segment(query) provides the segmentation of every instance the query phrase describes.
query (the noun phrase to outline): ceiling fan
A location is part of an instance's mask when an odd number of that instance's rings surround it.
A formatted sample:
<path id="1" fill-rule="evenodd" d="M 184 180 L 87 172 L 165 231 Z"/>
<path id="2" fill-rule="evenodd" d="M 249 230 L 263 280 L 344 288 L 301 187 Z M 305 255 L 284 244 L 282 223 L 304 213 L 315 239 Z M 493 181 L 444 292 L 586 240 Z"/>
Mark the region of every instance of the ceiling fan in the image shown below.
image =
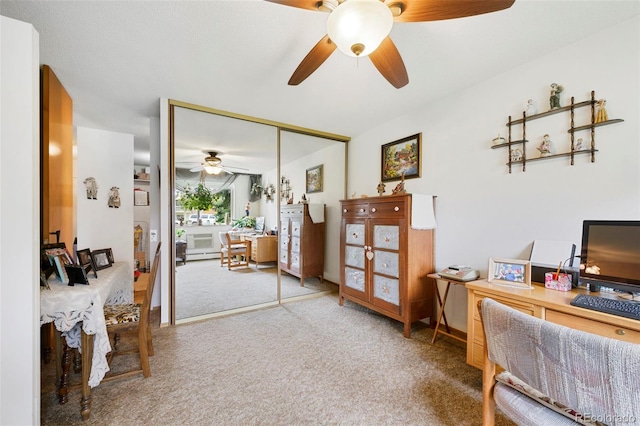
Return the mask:
<path id="1" fill-rule="evenodd" d="M 347 55 L 355 57 L 368 56 L 384 78 L 396 88 L 400 88 L 408 84 L 408 75 L 403 61 L 398 50 L 389 35 L 394 22 L 417 22 L 443 20 L 471 16 L 493 12 L 509 8 L 516 0 L 264 0 L 273 3 L 310 10 L 328 12 L 327 33 L 310 51 L 295 70 L 288 83 L 290 85 L 298 85 L 308 77 L 338 48 Z"/>
<path id="2" fill-rule="evenodd" d="M 208 151 L 208 156 L 204 158 L 204 162 L 197 166 L 190 169 L 191 172 L 196 172 L 203 171 L 209 174 L 217 175 L 223 172 L 230 174 L 235 174 L 229 168 L 240 170 L 248 170 L 248 169 L 239 167 L 227 166 L 222 166 L 222 160 L 218 156 L 219 153 L 214 151 Z"/>

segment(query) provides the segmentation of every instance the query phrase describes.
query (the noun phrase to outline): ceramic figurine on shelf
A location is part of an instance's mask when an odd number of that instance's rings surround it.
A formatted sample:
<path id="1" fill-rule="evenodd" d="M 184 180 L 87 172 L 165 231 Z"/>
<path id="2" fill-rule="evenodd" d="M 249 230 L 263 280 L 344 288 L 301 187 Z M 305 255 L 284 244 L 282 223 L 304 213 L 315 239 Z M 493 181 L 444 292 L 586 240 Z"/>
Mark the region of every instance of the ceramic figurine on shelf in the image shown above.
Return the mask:
<path id="1" fill-rule="evenodd" d="M 522 159 L 522 153 L 521 149 L 517 148 L 511 149 L 510 156 L 511 162 L 521 161 Z"/>
<path id="2" fill-rule="evenodd" d="M 558 85 L 557 83 L 553 83 L 549 86 L 551 87 L 550 94 L 550 108 L 551 110 L 560 108 L 561 107 L 560 102 L 560 94 L 562 93 L 564 89 L 562 85 Z"/>
<path id="3" fill-rule="evenodd" d="M 497 136 L 492 140 L 492 144 L 495 145 L 497 145 L 505 143 L 506 141 L 504 137 L 503 138 L 499 132 Z"/>
<path id="4" fill-rule="evenodd" d="M 544 157 L 552 154 L 552 143 L 548 134 L 545 134 L 541 143 L 540 144 L 537 148 L 537 149 L 540 153 L 540 157 Z"/>
<path id="5" fill-rule="evenodd" d="M 583 143 L 583 139 L 582 138 L 578 138 L 580 139 L 577 139 L 574 149 L 574 151 L 580 151 L 585 149 L 585 147 Z"/>
<path id="6" fill-rule="evenodd" d="M 606 100 L 602 99 L 601 99 L 597 101 L 597 110 L 595 118 L 595 123 L 598 123 L 603 122 L 608 120 L 608 115 L 606 109 Z"/>
<path id="7" fill-rule="evenodd" d="M 532 98 L 527 101 L 527 104 L 525 114 L 527 116 L 532 116 L 536 114 L 537 114 L 537 108 Z"/>
<path id="8" fill-rule="evenodd" d="M 392 190 L 392 194 L 395 195 L 399 195 L 404 194 L 406 193 L 405 186 L 405 174 L 403 171 L 401 179 L 401 182 L 397 184 L 395 188 Z"/>
<path id="9" fill-rule="evenodd" d="M 383 195 L 385 191 L 385 184 L 381 182 L 380 182 L 377 187 L 377 191 L 379 196 L 383 196 Z"/>

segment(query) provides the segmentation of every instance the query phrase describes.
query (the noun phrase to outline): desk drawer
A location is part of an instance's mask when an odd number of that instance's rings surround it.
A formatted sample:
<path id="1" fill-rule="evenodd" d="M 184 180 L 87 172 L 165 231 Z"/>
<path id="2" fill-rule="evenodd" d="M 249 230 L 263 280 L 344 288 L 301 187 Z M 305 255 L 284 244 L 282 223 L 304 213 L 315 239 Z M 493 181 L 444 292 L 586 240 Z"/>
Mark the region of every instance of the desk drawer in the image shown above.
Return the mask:
<path id="1" fill-rule="evenodd" d="M 369 208 L 372 217 L 379 218 L 395 218 L 397 219 L 404 218 L 406 214 L 406 205 L 404 200 L 396 200 L 392 202 L 374 202 L 370 203 Z"/>
<path id="2" fill-rule="evenodd" d="M 640 344 L 640 331 L 592 320 L 547 309 L 545 315 L 545 319 L 550 322 L 587 332 L 632 343 Z"/>

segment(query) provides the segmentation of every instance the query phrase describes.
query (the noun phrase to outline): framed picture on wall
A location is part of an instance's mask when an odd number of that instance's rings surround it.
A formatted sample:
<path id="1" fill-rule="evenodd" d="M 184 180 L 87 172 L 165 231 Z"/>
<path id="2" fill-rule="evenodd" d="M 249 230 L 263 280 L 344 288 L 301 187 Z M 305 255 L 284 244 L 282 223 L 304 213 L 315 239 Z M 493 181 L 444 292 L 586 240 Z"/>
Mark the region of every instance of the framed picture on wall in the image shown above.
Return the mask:
<path id="1" fill-rule="evenodd" d="M 506 259 L 502 259 L 490 258 L 488 272 L 488 282 L 508 285 L 526 288 L 531 288 L 531 262 L 526 260 Z"/>
<path id="2" fill-rule="evenodd" d="M 306 193 L 314 193 L 323 191 L 323 164 L 310 168 L 306 170 Z"/>
<path id="3" fill-rule="evenodd" d="M 381 182 L 398 180 L 402 179 L 403 174 L 405 179 L 416 178 L 421 177 L 421 133 L 413 135 L 381 146 Z"/>

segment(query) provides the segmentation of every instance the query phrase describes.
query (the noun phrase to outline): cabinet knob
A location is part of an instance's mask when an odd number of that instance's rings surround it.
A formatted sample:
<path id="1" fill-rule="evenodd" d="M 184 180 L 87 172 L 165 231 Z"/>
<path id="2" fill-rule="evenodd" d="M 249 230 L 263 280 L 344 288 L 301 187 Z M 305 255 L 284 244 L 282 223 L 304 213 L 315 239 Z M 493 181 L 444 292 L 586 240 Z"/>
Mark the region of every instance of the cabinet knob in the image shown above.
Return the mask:
<path id="1" fill-rule="evenodd" d="M 371 209 L 371 210 L 374 214 L 377 210 L 375 207 Z"/>
<path id="2" fill-rule="evenodd" d="M 347 213 L 349 211 L 346 209 L 347 208 L 343 209 L 343 213 Z"/>
<path id="3" fill-rule="evenodd" d="M 395 208 L 394 206 L 394 211 L 397 212 L 401 209 L 397 206 Z"/>
<path id="4" fill-rule="evenodd" d="M 623 329 L 618 329 L 614 332 L 616 332 L 616 334 L 622 336 L 626 334 L 626 331 Z"/>
<path id="5" fill-rule="evenodd" d="M 365 211 L 365 209 L 364 208 L 360 208 L 359 211 L 360 213 L 364 213 Z"/>

